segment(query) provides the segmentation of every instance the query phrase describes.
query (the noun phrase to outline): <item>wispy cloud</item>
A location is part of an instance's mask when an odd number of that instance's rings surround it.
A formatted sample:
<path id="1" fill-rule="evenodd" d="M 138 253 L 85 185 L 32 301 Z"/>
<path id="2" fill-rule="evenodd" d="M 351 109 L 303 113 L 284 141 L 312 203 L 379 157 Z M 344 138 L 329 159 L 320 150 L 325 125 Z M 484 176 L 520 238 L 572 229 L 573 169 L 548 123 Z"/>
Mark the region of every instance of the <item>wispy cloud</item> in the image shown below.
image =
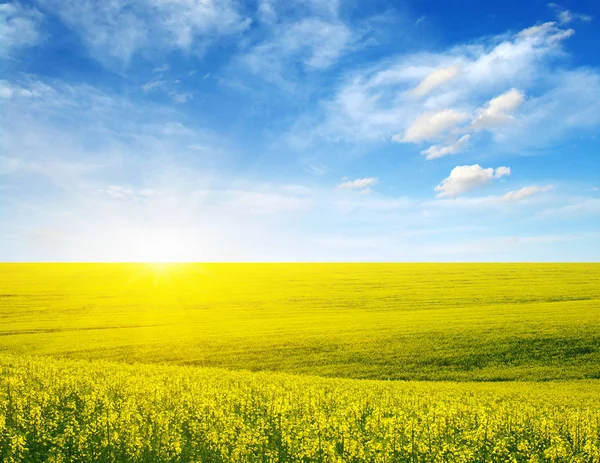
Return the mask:
<path id="1" fill-rule="evenodd" d="M 378 179 L 374 177 L 367 177 L 363 178 L 359 178 L 352 180 L 347 180 L 337 185 L 337 188 L 342 189 L 360 190 L 361 192 L 366 193 L 371 191 L 370 187 L 371 187 L 378 183 Z"/>
<path id="2" fill-rule="evenodd" d="M 464 150 L 467 145 L 471 137 L 471 134 L 465 134 L 460 137 L 456 142 L 451 143 L 447 145 L 434 145 L 425 150 L 420 153 L 425 156 L 427 160 L 436 159 L 444 156 L 456 154 Z"/>
<path id="3" fill-rule="evenodd" d="M 600 198 L 588 197 L 572 197 L 567 202 L 563 201 L 560 203 L 536 212 L 535 217 L 539 219 L 556 220 L 570 220 L 590 218 L 600 218 Z"/>
<path id="4" fill-rule="evenodd" d="M 450 66 L 434 70 L 421 81 L 418 86 L 413 89 L 412 94 L 418 97 L 423 97 L 438 87 L 458 76 L 460 69 L 461 68 L 457 65 Z"/>
<path id="5" fill-rule="evenodd" d="M 438 139 L 446 134 L 451 129 L 470 118 L 470 114 L 450 109 L 445 109 L 432 113 L 428 113 L 421 115 L 409 125 L 403 135 L 397 134 L 392 137 L 393 140 L 399 142 L 417 143 L 419 142 Z"/>
<path id="6" fill-rule="evenodd" d="M 242 32 L 250 26 L 251 20 L 239 11 L 235 3 L 229 0 L 194 2 L 186 0 L 133 0 L 129 2 L 84 0 L 37 0 L 40 6 L 55 15 L 81 36 L 91 55 L 103 62 L 114 60 L 126 63 L 142 49 L 180 49 L 201 52 L 221 37 Z"/>
<path id="7" fill-rule="evenodd" d="M 600 126 L 600 73 L 592 60 L 570 59 L 568 50 L 581 51 L 581 41 L 568 41 L 576 29 L 588 27 L 583 16 L 557 7 L 557 20 L 490 37 L 472 37 L 465 43 L 443 45 L 434 36 L 435 14 L 418 21 L 399 7 L 366 17 L 350 4 L 323 0 L 192 1 L 188 0 L 34 0 L 0 4 L 5 26 L 0 32 L 5 48 L 23 51 L 23 62 L 11 56 L 9 70 L 0 82 L 3 118 L 0 127 L 0 188 L 2 195 L 0 258 L 142 260 L 163 247 L 171 259 L 220 260 L 431 259 L 504 258 L 504 252 L 527 257 L 528 250 L 594 245 L 594 239 L 583 232 L 597 228 L 600 213 L 598 195 L 589 179 L 577 179 L 578 172 L 595 167 L 591 157 L 564 170 L 559 163 L 596 148 L 592 137 Z M 43 47 L 39 62 L 27 62 L 29 45 Z M 548 163 L 515 154 L 552 153 Z M 413 31 L 413 41 L 394 40 Z M 72 55 L 52 56 L 67 49 Z"/>
<path id="8" fill-rule="evenodd" d="M 260 0 L 256 12 L 256 22 L 259 27 L 250 35 L 231 66 L 229 78 L 235 80 L 241 73 L 244 77 L 248 73 L 260 82 L 264 82 L 290 93 L 310 92 L 321 93 L 321 89 L 316 88 L 308 89 L 313 78 L 324 75 L 333 69 L 351 54 L 379 44 L 378 39 L 399 24 L 392 22 L 401 16 L 391 9 L 384 14 L 375 14 L 357 20 L 348 15 L 347 4 L 345 14 L 341 11 L 343 2 L 314 0 L 294 0 L 290 1 L 272 0 Z"/>
<path id="9" fill-rule="evenodd" d="M 554 22 L 546 22 L 517 32 L 484 38 L 469 44 L 455 46 L 440 54 L 421 53 L 398 56 L 347 74 L 332 98 L 322 103 L 323 113 L 307 118 L 295 127 L 290 139 L 318 140 L 323 138 L 333 140 L 410 143 L 439 142 L 422 152 L 430 160 L 449 154 L 457 154 L 467 146 L 467 141 L 475 147 L 490 140 L 477 132 L 486 131 L 492 134 L 492 142 L 516 146 L 525 140 L 540 144 L 547 142 L 547 125 L 562 127 L 558 132 L 576 128 L 585 129 L 598 123 L 598 117 L 584 119 L 580 114 L 598 114 L 595 98 L 571 98 L 566 94 L 575 92 L 574 81 L 587 79 L 585 87 L 593 94 L 600 92 L 599 73 L 590 69 L 569 69 L 561 58 L 567 56 L 561 44 L 575 32 Z M 530 88 L 534 95 L 524 98 Z M 307 132 L 306 136 L 297 135 L 303 131 Z"/>
<path id="10" fill-rule="evenodd" d="M 308 4 L 313 6 L 312 14 L 302 18 L 279 20 L 273 3 L 261 2 L 259 11 L 264 15 L 268 4 L 268 11 L 272 12 L 266 28 L 267 34 L 265 38 L 255 43 L 239 57 L 239 63 L 257 77 L 288 91 L 294 90 L 298 69 L 304 74 L 323 70 L 331 66 L 353 47 L 357 39 L 353 30 L 339 19 L 336 14 L 316 2 Z M 326 9 L 326 14 L 315 15 L 314 8 L 318 10 Z"/>
<path id="11" fill-rule="evenodd" d="M 166 84 L 166 81 L 162 80 L 153 80 L 155 81 L 150 81 L 142 85 L 142 90 L 147 93 L 150 92 L 154 91 L 162 87 Z"/>
<path id="12" fill-rule="evenodd" d="M 547 4 L 549 8 L 554 10 L 557 18 L 561 24 L 568 24 L 576 21 L 591 22 L 594 18 L 590 15 L 579 13 L 574 12 L 563 7 L 556 3 L 552 2 Z"/>
<path id="13" fill-rule="evenodd" d="M 176 103 L 182 104 L 194 99 L 194 93 L 190 91 L 185 91 L 181 89 L 181 81 L 178 79 L 167 79 L 166 74 L 170 69 L 168 65 L 164 65 L 153 70 L 153 75 L 159 74 L 160 79 L 154 79 L 147 82 L 141 86 L 141 90 L 145 93 L 150 93 L 159 92 L 167 95 Z"/>
<path id="14" fill-rule="evenodd" d="M 534 185 L 530 186 L 524 187 L 518 190 L 508 192 L 502 197 L 506 201 L 520 201 L 540 193 L 549 191 L 554 187 L 551 185 L 542 186 Z"/>
<path id="15" fill-rule="evenodd" d="M 101 175 L 103 183 L 110 182 L 117 186 L 131 174 L 132 165 L 139 172 L 166 171 L 161 159 L 168 160 L 173 164 L 198 157 L 198 152 L 191 147 L 202 144 L 206 153 L 218 153 L 226 160 L 223 142 L 208 131 L 186 126 L 177 118 L 184 117 L 174 109 L 103 92 L 89 85 L 71 85 L 55 80 L 40 80 L 29 77 L 14 81 L 0 81 L 0 95 L 3 100 L 3 110 L 11 116 L 4 118 L 0 128 L 0 148 L 5 159 L 5 171 L 10 169 L 15 175 L 28 172 L 43 180 L 37 183 L 67 191 L 77 190 L 83 184 L 95 184 L 94 174 Z M 140 159 L 153 160 L 141 163 Z M 92 186 L 95 190 L 104 186 Z"/>
<path id="16" fill-rule="evenodd" d="M 193 93 L 191 92 L 174 91 L 170 91 L 168 94 L 176 103 L 180 103 L 182 104 L 187 102 L 193 99 Z"/>
<path id="17" fill-rule="evenodd" d="M 273 41 L 260 44 L 245 57 L 246 62 L 254 71 L 258 71 L 256 65 L 266 64 L 265 69 L 277 67 L 277 63 L 284 65 L 287 60 L 291 59 L 300 61 L 306 70 L 326 68 L 336 61 L 350 44 L 351 34 L 348 28 L 341 23 L 333 23 L 315 18 L 308 18 L 281 29 L 282 34 L 277 36 Z"/>
<path id="18" fill-rule="evenodd" d="M 0 3 L 0 53 L 8 54 L 17 49 L 34 45 L 40 42 L 43 36 L 40 30 L 44 18 L 41 12 L 36 8 L 25 6 L 19 2 Z"/>
<path id="19" fill-rule="evenodd" d="M 158 193 L 154 190 L 150 188 L 143 188 L 141 189 L 130 186 L 110 185 L 109 187 L 103 188 L 97 190 L 97 193 L 106 195 L 111 198 L 123 200 L 135 200 L 152 197 L 157 195 Z"/>
<path id="20" fill-rule="evenodd" d="M 523 92 L 514 88 L 492 99 L 481 108 L 476 111 L 472 124 L 473 130 L 484 130 L 482 129 L 492 130 L 505 125 L 510 122 L 513 117 L 512 113 L 520 107 L 525 98 Z"/>

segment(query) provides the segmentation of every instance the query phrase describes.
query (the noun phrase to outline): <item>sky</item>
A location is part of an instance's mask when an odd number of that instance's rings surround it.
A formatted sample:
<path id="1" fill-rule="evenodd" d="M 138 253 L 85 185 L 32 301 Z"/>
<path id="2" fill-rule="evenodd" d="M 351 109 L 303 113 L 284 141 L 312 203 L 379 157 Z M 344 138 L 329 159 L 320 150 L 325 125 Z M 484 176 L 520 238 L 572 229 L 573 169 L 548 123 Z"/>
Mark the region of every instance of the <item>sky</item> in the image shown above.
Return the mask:
<path id="1" fill-rule="evenodd" d="M 357 0 L 23 0 L 0 3 L 0 261 L 600 261 L 600 4 L 595 0 L 548 1 L 412 0 L 362 2 Z"/>

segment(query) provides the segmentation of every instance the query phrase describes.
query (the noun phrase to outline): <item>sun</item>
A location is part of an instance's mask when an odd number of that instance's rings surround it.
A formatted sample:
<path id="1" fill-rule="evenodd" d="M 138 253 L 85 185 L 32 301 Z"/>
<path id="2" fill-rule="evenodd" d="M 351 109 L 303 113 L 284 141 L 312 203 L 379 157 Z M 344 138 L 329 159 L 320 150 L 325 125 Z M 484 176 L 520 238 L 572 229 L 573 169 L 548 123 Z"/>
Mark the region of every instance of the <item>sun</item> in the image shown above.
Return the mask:
<path id="1" fill-rule="evenodd" d="M 179 230 L 167 228 L 150 229 L 138 230 L 129 237 L 128 241 L 130 248 L 126 253 L 132 255 L 132 260 L 154 264 L 163 264 L 183 262 L 187 262 L 198 260 L 199 244 L 197 239 L 190 235 Z"/>

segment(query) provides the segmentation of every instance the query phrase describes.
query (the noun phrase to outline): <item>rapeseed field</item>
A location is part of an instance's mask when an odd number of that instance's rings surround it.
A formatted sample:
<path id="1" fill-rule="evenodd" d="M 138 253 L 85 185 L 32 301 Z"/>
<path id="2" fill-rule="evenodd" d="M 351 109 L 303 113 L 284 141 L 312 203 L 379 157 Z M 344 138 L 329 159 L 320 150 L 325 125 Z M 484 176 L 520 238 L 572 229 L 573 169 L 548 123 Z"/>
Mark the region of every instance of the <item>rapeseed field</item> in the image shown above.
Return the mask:
<path id="1" fill-rule="evenodd" d="M 345 380 L 273 373 L 234 372 L 229 370 L 159 365 L 126 365 L 101 361 L 34 359 L 6 355 L 0 356 L 2 378 L 0 397 L 0 454 L 4 462 L 358 462 L 596 462 L 600 461 L 600 381 L 528 383 L 483 383 L 376 381 Z"/>
<path id="2" fill-rule="evenodd" d="M 600 378 L 600 264 L 198 264 L 170 265 L 122 264 L 0 264 L 0 350 L 14 353 L 133 362 L 155 362 L 368 379 L 441 380 L 535 380 Z"/>
<path id="3" fill-rule="evenodd" d="M 1 264 L 0 275 L 0 460 L 8 462 L 477 462 L 600 462 L 600 264 L 208 264 L 162 265 L 138 264 Z"/>

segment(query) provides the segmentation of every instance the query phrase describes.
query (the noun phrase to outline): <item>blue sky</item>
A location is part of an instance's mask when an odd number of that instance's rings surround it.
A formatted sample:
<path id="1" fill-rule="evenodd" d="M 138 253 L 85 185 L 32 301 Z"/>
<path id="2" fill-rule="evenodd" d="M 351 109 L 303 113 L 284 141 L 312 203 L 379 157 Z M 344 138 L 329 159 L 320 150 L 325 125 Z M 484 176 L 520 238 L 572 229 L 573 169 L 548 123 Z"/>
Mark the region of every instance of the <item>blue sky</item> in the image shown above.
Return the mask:
<path id="1" fill-rule="evenodd" d="M 600 32 L 600 5 L 595 0 L 548 3 L 544 1 L 386 1 L 262 0 L 247 2 L 228 0 L 39 0 L 0 3 L 1 78 L 0 171 L 0 261 L 600 261 Z"/>

